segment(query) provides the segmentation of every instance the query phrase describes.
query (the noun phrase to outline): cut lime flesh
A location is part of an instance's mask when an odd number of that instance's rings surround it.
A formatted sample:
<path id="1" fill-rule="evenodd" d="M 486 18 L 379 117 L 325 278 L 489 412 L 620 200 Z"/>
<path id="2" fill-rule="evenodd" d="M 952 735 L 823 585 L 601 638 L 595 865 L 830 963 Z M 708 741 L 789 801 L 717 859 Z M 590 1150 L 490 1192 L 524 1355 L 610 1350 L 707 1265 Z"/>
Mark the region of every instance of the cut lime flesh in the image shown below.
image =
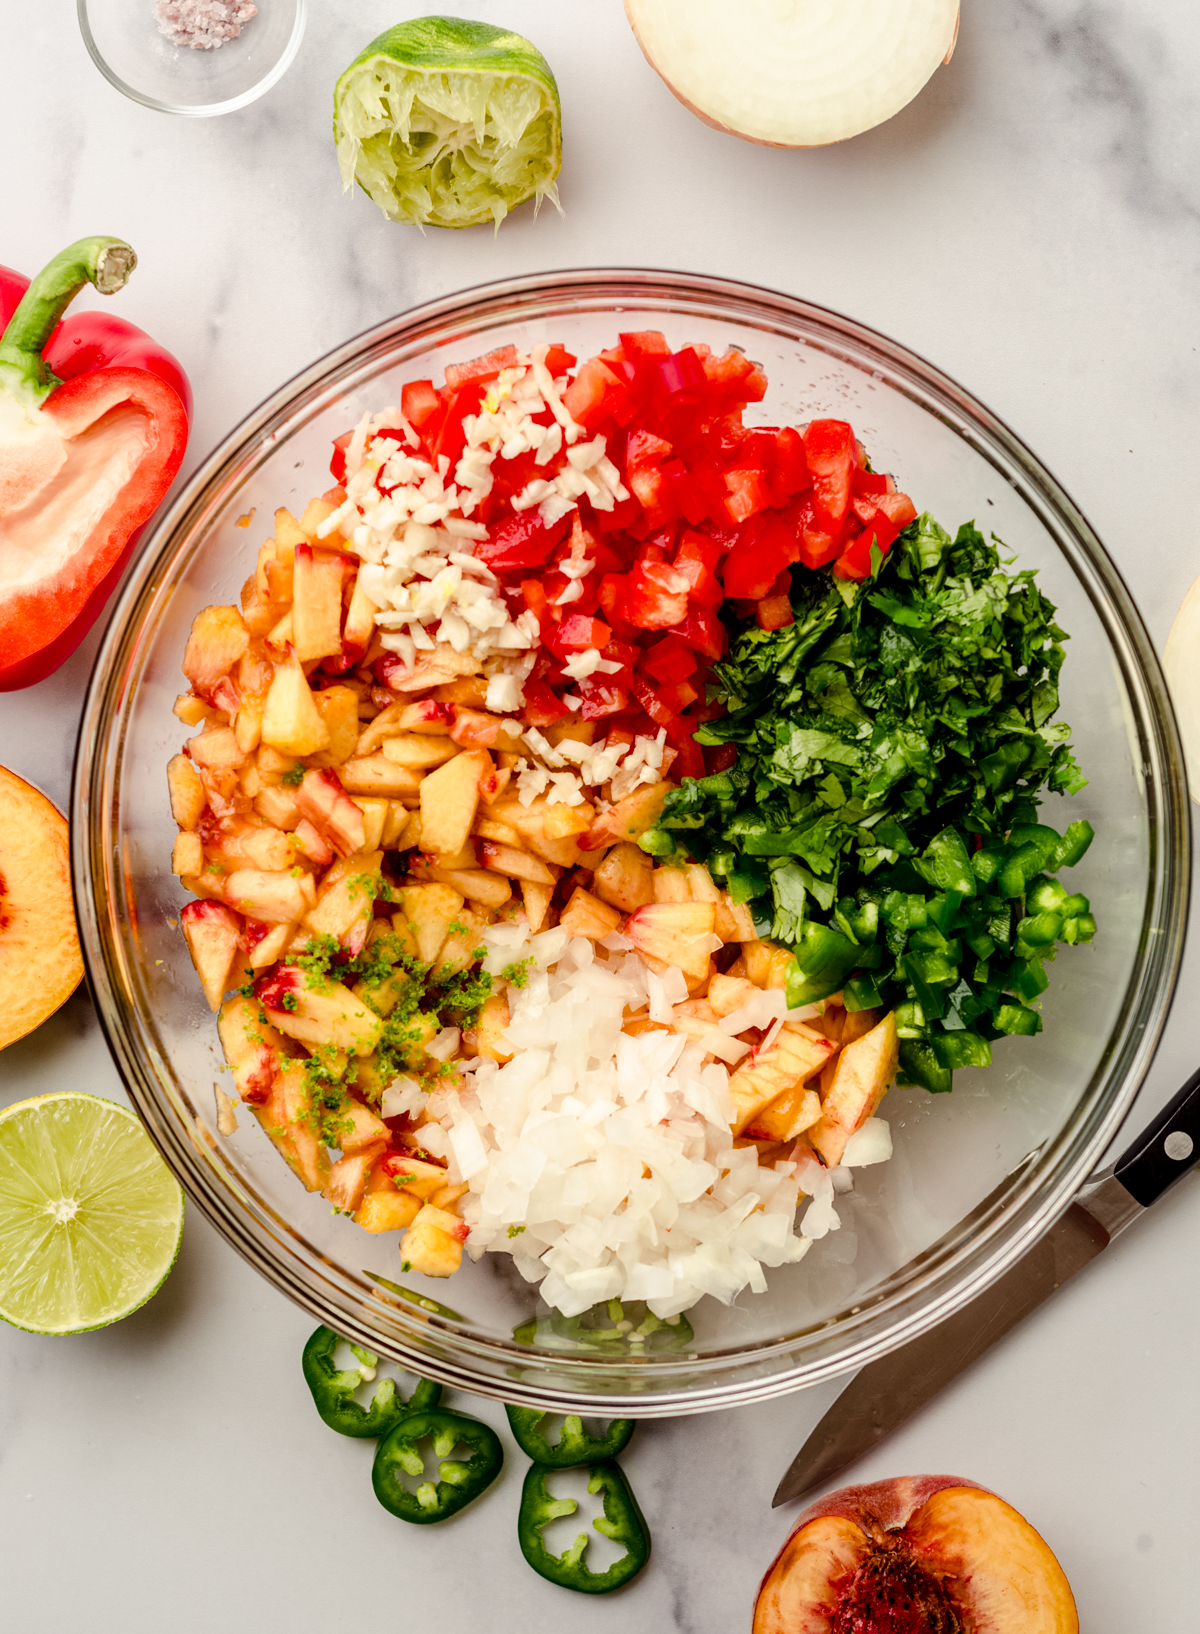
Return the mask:
<path id="1" fill-rule="evenodd" d="M 21 1102 L 0 1112 L 0 1317 L 17 1327 L 42 1334 L 78 1333 L 117 1321 L 145 1303 L 161 1286 L 177 1255 L 183 1218 L 183 1194 L 133 1112 L 113 1102 L 74 1091 Z"/>
<path id="2" fill-rule="evenodd" d="M 430 17 L 397 26 L 372 42 L 339 79 L 335 92 L 335 136 L 344 187 L 357 181 L 385 214 L 395 221 L 454 228 L 501 221 L 510 209 L 532 197 L 558 199 L 554 183 L 561 164 L 561 131 L 558 92 L 552 73 L 537 49 L 520 35 L 458 19 Z"/>

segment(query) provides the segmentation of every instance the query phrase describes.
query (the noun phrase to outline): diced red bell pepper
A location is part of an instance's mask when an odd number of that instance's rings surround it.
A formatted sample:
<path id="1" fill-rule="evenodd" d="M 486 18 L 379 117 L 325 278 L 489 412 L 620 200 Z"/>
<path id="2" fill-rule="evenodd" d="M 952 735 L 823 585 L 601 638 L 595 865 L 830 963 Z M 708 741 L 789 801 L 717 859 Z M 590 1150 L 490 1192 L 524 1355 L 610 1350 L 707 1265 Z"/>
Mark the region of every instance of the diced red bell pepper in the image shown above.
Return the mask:
<path id="1" fill-rule="evenodd" d="M 512 515 L 497 528 L 489 539 L 479 541 L 475 548 L 475 557 L 496 573 L 524 571 L 543 565 L 569 530 L 571 518 L 567 515 L 547 526 L 536 507 Z"/>
<path id="2" fill-rule="evenodd" d="M 445 384 L 452 391 L 457 391 L 465 385 L 475 382 L 485 383 L 496 379 L 504 369 L 513 368 L 518 365 L 517 347 L 510 345 L 460 364 L 449 364 L 445 370 Z"/>
<path id="3" fill-rule="evenodd" d="M 768 631 L 784 627 L 794 623 L 794 615 L 788 594 L 767 596 L 757 604 L 755 616 L 760 629 Z"/>
<path id="4" fill-rule="evenodd" d="M 726 514 L 733 523 L 742 523 L 773 504 L 775 499 L 770 480 L 764 469 L 739 467 L 726 472 L 724 477 Z"/>
<path id="5" fill-rule="evenodd" d="M 423 380 L 409 383 L 403 386 L 401 396 L 401 412 L 414 430 L 423 435 L 427 426 L 442 411 L 442 404 L 430 380 Z"/>
<path id="6" fill-rule="evenodd" d="M 745 403 L 761 401 L 765 395 L 767 384 L 765 375 L 739 351 L 732 349 L 719 356 L 711 355 L 704 360 L 706 376 L 710 384 L 719 388 L 722 396 L 736 402 Z"/>
<path id="7" fill-rule="evenodd" d="M 577 690 L 582 700 L 581 713 L 584 719 L 592 720 L 604 718 L 624 711 L 629 705 L 629 692 L 626 686 L 619 684 L 615 677 L 596 674 L 579 683 Z"/>
<path id="8" fill-rule="evenodd" d="M 346 452 L 353 437 L 353 431 L 347 431 L 334 440 L 333 446 L 334 450 L 330 460 L 329 470 L 336 483 L 340 484 L 344 483 L 346 475 Z"/>
<path id="9" fill-rule="evenodd" d="M 463 426 L 465 418 L 478 412 L 485 389 L 484 385 L 476 381 L 467 384 L 453 394 L 432 445 L 431 454 L 434 467 L 443 456 L 449 461 L 449 472 L 452 476 L 465 445 L 465 432 Z"/>
<path id="10" fill-rule="evenodd" d="M 716 609 L 721 604 L 724 594 L 717 572 L 722 550 L 717 542 L 701 534 L 690 531 L 684 534 L 675 556 L 673 567 L 689 582 L 689 603 Z"/>
<path id="11" fill-rule="evenodd" d="M 725 628 L 715 613 L 706 608 L 693 606 L 684 620 L 674 630 L 684 642 L 711 660 L 717 661 L 727 649 L 728 637 Z"/>
<path id="12" fill-rule="evenodd" d="M 608 641 L 612 632 L 608 625 L 589 616 L 572 611 L 565 613 L 548 645 L 557 656 L 563 657 L 593 648 L 602 649 Z"/>
<path id="13" fill-rule="evenodd" d="M 640 649 L 631 641 L 614 636 L 603 645 L 600 655 L 607 661 L 622 664 L 622 672 L 613 672 L 610 678 L 619 684 L 626 684 L 632 671 L 633 666 L 638 660 Z"/>
<path id="14" fill-rule="evenodd" d="M 638 563 L 628 576 L 620 612 L 629 623 L 641 629 L 665 629 L 680 623 L 687 616 L 689 583 L 687 579 L 673 567 L 661 562 L 645 561 Z"/>
<path id="15" fill-rule="evenodd" d="M 799 493 L 811 487 L 812 481 L 803 441 L 795 428 L 783 427 L 775 436 L 771 480 L 776 505 L 782 505 Z"/>
<path id="16" fill-rule="evenodd" d="M 895 491 L 893 480 L 885 474 L 856 469 L 852 479 L 852 492 L 854 496 L 872 496 Z"/>
<path id="17" fill-rule="evenodd" d="M 726 743 L 703 747 L 703 758 L 706 775 L 714 775 L 726 770 L 733 765 L 737 758 L 737 750 L 735 745 Z"/>
<path id="18" fill-rule="evenodd" d="M 539 727 L 550 724 L 571 714 L 569 706 L 543 681 L 530 678 L 524 684 L 524 718 L 532 725 Z"/>
<path id="19" fill-rule="evenodd" d="M 659 689 L 643 678 L 635 676 L 631 683 L 630 690 L 655 726 L 667 728 L 675 721 L 676 713 L 660 694 Z"/>
<path id="20" fill-rule="evenodd" d="M 596 511 L 590 518 L 590 525 L 605 535 L 624 531 L 636 523 L 641 513 L 641 508 L 637 498 L 631 495 L 627 500 L 617 502 L 610 511 Z"/>
<path id="21" fill-rule="evenodd" d="M 860 496 L 853 501 L 853 510 L 865 526 L 874 527 L 882 549 L 889 547 L 901 530 L 916 518 L 916 509 L 909 496 L 893 491 L 886 491 L 870 496 Z"/>
<path id="22" fill-rule="evenodd" d="M 701 778 L 707 774 L 703 751 L 692 735 L 692 723 L 683 716 L 677 724 L 682 730 L 668 733 L 669 740 L 677 755 L 671 766 L 670 775 L 676 780 L 686 777 Z"/>
<path id="23" fill-rule="evenodd" d="M 589 431 L 610 417 L 622 426 L 628 425 L 637 412 L 636 405 L 626 389 L 625 384 L 608 366 L 596 357 L 583 363 L 563 395 L 564 406 L 575 421 Z"/>
<path id="24" fill-rule="evenodd" d="M 830 420 L 813 420 L 804 434 L 804 449 L 813 484 L 813 497 L 817 524 L 820 531 L 833 535 L 840 534 L 850 502 L 852 478 L 857 459 L 857 446 L 852 427 L 846 421 Z"/>
<path id="25" fill-rule="evenodd" d="M 551 376 L 557 378 L 575 366 L 577 360 L 575 355 L 559 344 L 555 343 L 550 345 L 545 355 L 544 363 Z"/>
<path id="26" fill-rule="evenodd" d="M 664 335 L 657 331 L 643 331 L 639 332 L 620 332 L 619 337 L 621 348 L 628 360 L 635 361 L 644 358 L 660 358 L 668 356 L 670 349 Z"/>
<path id="27" fill-rule="evenodd" d="M 655 682 L 672 683 L 684 680 L 696 673 L 697 661 L 694 652 L 678 635 L 671 633 L 648 647 L 642 655 L 640 667 Z"/>
<path id="28" fill-rule="evenodd" d="M 834 574 L 841 578 L 859 580 L 868 577 L 871 571 L 871 545 L 876 544 L 885 557 L 902 529 L 916 518 L 915 506 L 907 495 L 896 493 L 884 493 L 871 501 L 877 508 L 858 537 L 846 544 L 834 564 Z"/>
<path id="29" fill-rule="evenodd" d="M 685 348 L 678 352 L 669 355 L 657 364 L 657 382 L 659 389 L 669 397 L 706 384 L 707 378 L 702 360 L 693 348 Z"/>
<path id="30" fill-rule="evenodd" d="M 793 524 L 797 545 L 797 556 L 800 563 L 812 570 L 831 562 L 838 554 L 841 548 L 841 533 L 831 534 L 822 530 L 817 521 L 813 502 L 810 497 L 806 497 L 798 503 L 794 515 Z"/>
<path id="31" fill-rule="evenodd" d="M 756 600 L 769 594 L 778 576 L 800 556 L 799 542 L 794 528 L 778 510 L 757 515 L 744 529 L 742 538 L 729 554 L 724 564 L 723 579 L 726 595 Z"/>

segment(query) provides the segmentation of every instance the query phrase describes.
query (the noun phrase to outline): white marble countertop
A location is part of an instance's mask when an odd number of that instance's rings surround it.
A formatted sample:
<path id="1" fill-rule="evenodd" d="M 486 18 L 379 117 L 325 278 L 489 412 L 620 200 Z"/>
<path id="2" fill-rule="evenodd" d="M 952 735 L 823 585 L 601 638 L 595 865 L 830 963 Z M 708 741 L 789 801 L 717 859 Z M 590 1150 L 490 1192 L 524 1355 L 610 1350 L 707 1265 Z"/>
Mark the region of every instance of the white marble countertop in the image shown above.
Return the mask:
<path id="1" fill-rule="evenodd" d="M 1035 448 L 1089 515 L 1131 584 L 1158 646 L 1200 559 L 1194 484 L 1200 415 L 1200 10 L 1169 3 L 968 0 L 955 61 L 892 123 L 837 149 L 789 153 L 747 146 L 703 127 L 670 97 L 639 54 L 617 0 L 470 0 L 469 13 L 528 33 L 558 74 L 565 116 L 564 217 L 520 211 L 500 232 L 418 233 L 387 223 L 361 195 L 341 197 L 329 130 L 334 75 L 375 33 L 418 8 L 384 0 L 312 5 L 307 38 L 285 79 L 250 109 L 212 121 L 173 120 L 123 100 L 86 58 L 69 0 L 0 0 L 5 82 L 0 131 L 6 161 L 0 261 L 30 271 L 84 232 L 119 232 L 135 244 L 143 265 L 116 308 L 179 354 L 195 384 L 196 412 L 188 469 L 269 390 L 327 349 L 411 303 L 496 277 L 591 263 L 681 268 L 757 281 L 839 309 L 901 340 L 961 380 Z M 524 1567 L 514 1537 L 521 1460 L 513 1459 L 496 1494 L 451 1526 L 418 1531 L 393 1522 L 369 1492 L 370 1447 L 330 1435 L 313 1415 L 297 1363 L 311 1320 L 258 1279 L 192 1209 L 177 1270 L 151 1305 L 114 1329 L 56 1341 L 0 1330 L 0 1507 L 6 1623 L 36 1633 L 76 1625 L 98 1634 L 209 1634 L 406 1624 L 518 1632 L 558 1618 L 581 1630 L 613 1626 L 719 1634 L 747 1626 L 754 1590 L 796 1511 L 769 1509 L 774 1483 L 838 1386 L 720 1415 L 645 1424 L 624 1460 L 655 1534 L 653 1565 L 616 1603 L 565 1596 Z M 1046 1534 L 1073 1582 L 1087 1634 L 1195 1629 L 1194 1528 L 1200 1505 L 1199 1183 L 1192 1177 L 1102 1259 L 854 1472 L 858 1479 L 945 1469 L 994 1487 Z M 79 705 L 96 638 L 50 681 L 0 701 L 0 759 L 65 803 Z M 83 993 L 0 1061 L 0 1097 L 7 1102 L 64 1085 L 123 1095 Z M 1131 1127 L 1143 1122 L 1197 1064 L 1196 952 Z M 498 1407 L 459 1397 L 459 1405 L 499 1423 Z"/>

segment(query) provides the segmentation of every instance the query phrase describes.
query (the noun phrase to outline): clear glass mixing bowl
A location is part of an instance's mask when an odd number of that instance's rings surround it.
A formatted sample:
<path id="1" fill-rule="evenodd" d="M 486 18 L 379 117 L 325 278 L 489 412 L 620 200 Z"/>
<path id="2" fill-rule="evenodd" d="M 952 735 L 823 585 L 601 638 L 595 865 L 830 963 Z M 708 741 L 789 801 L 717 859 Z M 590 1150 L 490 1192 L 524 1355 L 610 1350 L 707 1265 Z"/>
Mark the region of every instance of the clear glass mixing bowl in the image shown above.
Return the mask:
<path id="1" fill-rule="evenodd" d="M 221 444 L 154 528 L 112 619 L 84 708 L 73 805 L 74 868 L 84 950 L 101 1021 L 136 1106 L 192 1200 L 271 1283 L 335 1329 L 416 1370 L 485 1395 L 573 1411 L 614 1405 L 643 1416 L 699 1411 L 780 1394 L 861 1364 L 912 1337 L 970 1298 L 1022 1253 L 1060 1212 L 1127 1110 L 1150 1060 L 1170 1002 L 1184 930 L 1189 876 L 1189 822 L 1178 736 L 1158 664 L 1126 587 L 1078 509 L 1027 448 L 964 390 L 900 346 L 831 312 L 748 286 L 683 275 L 603 270 L 547 275 L 480 288 L 404 313 L 340 348 L 280 389 Z M 1089 817 L 1098 837 L 1070 883 L 1090 895 L 1101 926 L 1093 947 L 1062 952 L 1043 1004 L 1044 1035 L 1001 1042 L 989 1070 L 959 1072 L 951 1097 L 897 1088 L 883 1105 L 895 1138 L 894 1160 L 859 1173 L 840 1231 L 816 1243 L 803 1263 L 771 1272 L 767 1294 L 743 1293 L 730 1309 L 705 1298 L 667 1348 L 639 1351 L 617 1339 L 590 1347 L 528 1320 L 546 1312 L 504 1255 L 488 1255 L 442 1284 L 402 1274 L 395 1236 L 370 1237 L 299 1186 L 249 1115 L 230 1139 L 215 1135 L 218 1038 L 177 925 L 184 896 L 169 867 L 173 835 L 164 768 L 186 734 L 172 713 L 188 625 L 204 604 L 235 601 L 275 506 L 298 508 L 326 486 L 331 441 L 364 413 L 398 401 L 401 384 L 502 344 L 559 340 L 582 357 L 641 327 L 663 328 L 672 344 L 737 345 L 766 367 L 771 387 L 758 419 L 780 424 L 830 414 L 850 419 L 881 467 L 949 527 L 974 517 L 1036 570 L 1071 636 L 1062 703 L 1089 786 L 1070 802 L 1052 800 L 1047 820 Z"/>

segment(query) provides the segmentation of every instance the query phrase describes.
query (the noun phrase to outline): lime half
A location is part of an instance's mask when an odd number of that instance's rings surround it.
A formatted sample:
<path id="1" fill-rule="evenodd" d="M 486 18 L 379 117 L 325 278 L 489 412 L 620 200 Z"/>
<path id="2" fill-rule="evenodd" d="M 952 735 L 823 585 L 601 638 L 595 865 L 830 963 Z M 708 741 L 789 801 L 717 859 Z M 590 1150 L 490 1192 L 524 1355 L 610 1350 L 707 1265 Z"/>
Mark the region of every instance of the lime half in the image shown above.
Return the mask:
<path id="1" fill-rule="evenodd" d="M 387 216 L 399 222 L 455 228 L 495 221 L 497 227 L 508 211 L 531 197 L 558 202 L 555 181 L 561 165 L 561 119 L 557 86 L 546 60 L 526 38 L 490 25 L 434 15 L 402 23 L 376 38 L 342 74 L 335 88 L 334 132 L 344 189 L 356 180 Z"/>
<path id="2" fill-rule="evenodd" d="M 146 1302 L 160 1287 L 176 1258 L 182 1229 L 183 1193 L 134 1114 L 116 1103 L 80 1092 L 63 1092 L 19 1103 L 0 1112 L 0 1317 L 19 1328 L 43 1334 L 75 1333 L 114 1323 Z"/>

